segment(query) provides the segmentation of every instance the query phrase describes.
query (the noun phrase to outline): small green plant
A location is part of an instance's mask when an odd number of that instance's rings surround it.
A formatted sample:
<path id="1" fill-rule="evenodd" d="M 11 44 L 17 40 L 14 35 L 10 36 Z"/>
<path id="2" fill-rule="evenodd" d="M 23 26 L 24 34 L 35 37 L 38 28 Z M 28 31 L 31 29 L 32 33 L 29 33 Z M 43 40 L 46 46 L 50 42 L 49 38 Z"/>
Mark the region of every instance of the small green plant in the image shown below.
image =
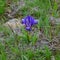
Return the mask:
<path id="1" fill-rule="evenodd" d="M 26 31 L 26 35 L 28 43 L 29 42 L 31 41 L 31 38 L 32 37 L 31 34 L 32 26 L 33 26 L 38 23 L 38 20 L 36 20 L 31 16 L 30 15 L 26 16 L 23 20 L 22 18 L 22 24 L 24 24 Z M 35 35 L 33 36 L 34 38 L 32 38 L 33 40 L 37 40 L 35 38 L 36 37 Z"/>

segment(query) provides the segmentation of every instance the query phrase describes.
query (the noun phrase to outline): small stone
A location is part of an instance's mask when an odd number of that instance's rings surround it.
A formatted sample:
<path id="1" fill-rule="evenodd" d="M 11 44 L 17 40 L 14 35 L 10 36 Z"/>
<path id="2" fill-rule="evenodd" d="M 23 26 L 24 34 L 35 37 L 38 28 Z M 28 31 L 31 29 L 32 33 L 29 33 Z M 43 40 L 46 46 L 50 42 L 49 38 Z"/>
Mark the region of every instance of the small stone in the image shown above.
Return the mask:
<path id="1" fill-rule="evenodd" d="M 12 30 L 13 30 L 14 33 L 21 33 L 20 29 L 23 27 L 23 26 L 20 21 L 22 20 L 18 19 L 14 18 L 16 19 L 12 19 L 5 23 L 4 26 L 8 27 Z"/>

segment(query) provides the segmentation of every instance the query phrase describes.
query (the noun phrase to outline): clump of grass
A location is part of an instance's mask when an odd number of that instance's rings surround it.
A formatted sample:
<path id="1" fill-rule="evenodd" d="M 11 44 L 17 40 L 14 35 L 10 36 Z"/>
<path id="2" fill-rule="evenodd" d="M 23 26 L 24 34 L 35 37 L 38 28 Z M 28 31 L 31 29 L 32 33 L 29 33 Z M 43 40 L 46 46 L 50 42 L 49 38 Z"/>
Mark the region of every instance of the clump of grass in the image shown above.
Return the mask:
<path id="1" fill-rule="evenodd" d="M 60 54 L 57 54 L 55 57 L 56 60 L 59 60 L 60 58 Z"/>
<path id="2" fill-rule="evenodd" d="M 6 60 L 7 58 L 7 56 L 5 51 L 5 47 L 0 41 L 0 59 L 2 60 Z"/>
<path id="3" fill-rule="evenodd" d="M 6 1 L 4 0 L 0 0 L 0 15 L 4 13 L 5 11 L 5 7 Z"/>

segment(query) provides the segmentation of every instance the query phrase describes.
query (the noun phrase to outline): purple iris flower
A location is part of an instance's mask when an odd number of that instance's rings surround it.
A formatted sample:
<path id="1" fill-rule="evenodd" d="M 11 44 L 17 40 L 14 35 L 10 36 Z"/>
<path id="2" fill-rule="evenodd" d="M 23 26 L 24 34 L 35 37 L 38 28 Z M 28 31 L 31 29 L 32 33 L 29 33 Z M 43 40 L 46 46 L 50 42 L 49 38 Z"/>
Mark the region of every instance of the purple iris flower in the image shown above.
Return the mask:
<path id="1" fill-rule="evenodd" d="M 26 30 L 30 31 L 32 26 L 38 23 L 38 20 L 36 20 L 31 16 L 30 15 L 26 16 L 23 20 L 22 18 L 22 24 L 24 24 L 26 26 Z"/>

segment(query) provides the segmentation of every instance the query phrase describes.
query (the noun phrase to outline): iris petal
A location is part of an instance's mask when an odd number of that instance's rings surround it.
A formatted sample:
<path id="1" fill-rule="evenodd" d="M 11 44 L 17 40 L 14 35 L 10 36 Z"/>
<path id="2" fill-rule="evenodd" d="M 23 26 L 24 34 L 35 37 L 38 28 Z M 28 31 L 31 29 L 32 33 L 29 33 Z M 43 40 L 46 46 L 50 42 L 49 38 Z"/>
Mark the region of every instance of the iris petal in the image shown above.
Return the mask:
<path id="1" fill-rule="evenodd" d="M 32 29 L 30 27 L 26 27 L 26 30 L 30 31 Z"/>
<path id="2" fill-rule="evenodd" d="M 38 22 L 38 20 L 34 20 L 34 24 L 37 24 Z"/>
<path id="3" fill-rule="evenodd" d="M 22 19 L 22 24 L 25 24 L 25 19 Z"/>

